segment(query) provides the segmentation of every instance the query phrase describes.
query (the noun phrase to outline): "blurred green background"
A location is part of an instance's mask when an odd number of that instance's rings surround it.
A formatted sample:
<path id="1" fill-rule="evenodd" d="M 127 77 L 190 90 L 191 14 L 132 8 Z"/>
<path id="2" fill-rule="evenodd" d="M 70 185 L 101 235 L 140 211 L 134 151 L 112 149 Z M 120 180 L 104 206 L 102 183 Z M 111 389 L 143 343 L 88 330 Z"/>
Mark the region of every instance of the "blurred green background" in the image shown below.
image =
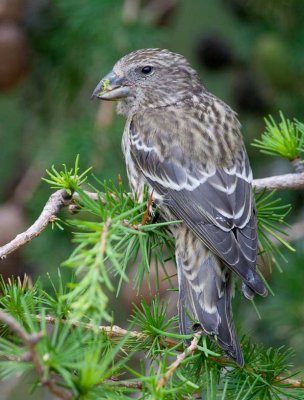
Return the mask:
<path id="1" fill-rule="evenodd" d="M 198 71 L 206 88 L 225 101 L 238 112 L 255 177 L 291 172 L 292 168 L 286 161 L 263 156 L 249 144 L 264 131 L 264 117 L 271 113 L 277 121 L 280 109 L 288 117 L 304 121 L 304 0 L 75 0 L 0 0 L 0 244 L 4 244 L 36 218 L 51 192 L 41 178 L 52 164 L 73 164 L 76 154 L 80 154 L 82 168 L 93 166 L 94 174 L 101 179 L 116 179 L 119 173 L 125 178 L 125 170 L 120 143 L 124 122 L 122 118 L 115 116 L 112 104 L 89 101 L 92 91 L 100 79 L 121 56 L 135 49 L 149 47 L 165 47 L 185 55 Z M 296 254 L 286 253 L 288 261 L 282 274 L 275 269 L 268 278 L 276 296 L 256 301 L 263 319 L 259 320 L 252 306 L 237 294 L 235 317 L 242 325 L 243 332 L 251 335 L 253 340 L 269 346 L 292 346 L 295 351 L 294 363 L 297 369 L 304 369 L 304 291 L 303 242 L 304 226 L 297 231 Z M 6 276 L 28 273 L 33 277 L 55 274 L 58 267 L 71 253 L 70 232 L 50 229 L 1 265 L 1 272 Z M 279 195 L 294 207 L 289 219 L 290 225 L 303 220 L 303 192 L 287 192 Z M 8 382 L 0 391 L 0 400 L 19 398 L 13 383 Z M 47 398 L 45 394 L 38 393 L 35 398 Z"/>

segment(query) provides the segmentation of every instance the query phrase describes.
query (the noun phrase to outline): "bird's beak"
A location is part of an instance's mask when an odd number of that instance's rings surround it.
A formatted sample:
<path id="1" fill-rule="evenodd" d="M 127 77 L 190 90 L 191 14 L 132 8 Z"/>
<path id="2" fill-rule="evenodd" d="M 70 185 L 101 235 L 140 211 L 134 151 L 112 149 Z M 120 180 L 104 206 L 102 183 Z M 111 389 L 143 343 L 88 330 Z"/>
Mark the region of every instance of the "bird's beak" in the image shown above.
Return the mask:
<path id="1" fill-rule="evenodd" d="M 119 76 L 112 71 L 104 77 L 98 84 L 94 90 L 92 94 L 92 98 L 96 97 L 103 100 L 118 100 L 128 96 L 130 92 L 130 86 L 125 86 L 125 79 Z"/>

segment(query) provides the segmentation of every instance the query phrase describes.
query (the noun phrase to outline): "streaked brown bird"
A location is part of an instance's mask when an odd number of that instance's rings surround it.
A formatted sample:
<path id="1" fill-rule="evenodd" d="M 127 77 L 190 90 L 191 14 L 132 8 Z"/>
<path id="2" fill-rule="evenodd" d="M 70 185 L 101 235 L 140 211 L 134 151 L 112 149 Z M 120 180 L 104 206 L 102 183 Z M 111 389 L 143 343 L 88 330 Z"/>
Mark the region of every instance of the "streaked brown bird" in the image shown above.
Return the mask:
<path id="1" fill-rule="evenodd" d="M 133 192 L 141 195 L 146 184 L 153 193 L 154 201 L 160 204 L 161 212 L 165 219 L 183 220 L 172 230 L 176 240 L 176 257 L 178 274 L 179 294 L 178 312 L 181 334 L 191 334 L 198 325 L 221 346 L 228 356 L 241 366 L 244 364 L 242 352 L 235 332 L 231 307 L 231 299 L 233 290 L 232 271 L 242 279 L 242 289 L 245 296 L 251 300 L 255 292 L 264 297 L 268 293 L 256 270 L 257 246 L 256 216 L 251 184 L 252 174 L 240 130 L 240 123 L 231 108 L 206 90 L 195 71 L 183 56 L 164 49 L 144 49 L 130 53 L 117 62 L 112 70 L 96 87 L 92 96 L 104 100 L 118 100 L 118 112 L 127 118 L 122 142 L 129 180 Z"/>

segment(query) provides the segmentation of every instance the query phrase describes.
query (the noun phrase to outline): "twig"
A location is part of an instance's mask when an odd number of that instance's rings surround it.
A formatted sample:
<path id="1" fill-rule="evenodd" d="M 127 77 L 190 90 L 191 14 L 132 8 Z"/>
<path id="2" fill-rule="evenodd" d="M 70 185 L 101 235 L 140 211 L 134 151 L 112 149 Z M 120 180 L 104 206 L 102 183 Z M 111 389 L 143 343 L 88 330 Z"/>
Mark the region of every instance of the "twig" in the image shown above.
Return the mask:
<path id="1" fill-rule="evenodd" d="M 139 229 L 143 226 L 140 222 L 140 224 L 132 224 L 126 219 L 124 219 L 121 223 L 122 225 L 131 229 L 138 230 L 136 231 L 141 230 Z"/>
<path id="2" fill-rule="evenodd" d="M 96 325 L 89 323 L 85 323 L 73 320 L 61 319 L 60 318 L 60 322 L 64 324 L 70 324 L 73 328 L 80 327 L 86 330 L 92 330 L 96 331 L 97 330 L 106 334 L 110 338 L 121 338 L 127 335 L 134 338 L 141 340 L 145 339 L 146 335 L 143 334 L 136 331 L 129 331 L 120 327 L 115 325 L 109 326 L 100 326 L 96 327 Z M 47 315 L 43 319 L 50 324 L 54 325 L 58 319 L 52 316 Z M 41 315 L 36 315 L 35 317 L 37 321 L 41 321 Z M 174 342 L 175 346 L 177 344 Z"/>
<path id="3" fill-rule="evenodd" d="M 110 226 L 111 226 L 111 218 L 109 217 L 104 225 L 101 235 L 100 242 L 100 253 L 101 257 L 103 257 L 106 249 L 106 240 Z"/>
<path id="4" fill-rule="evenodd" d="M 27 361 L 30 359 L 34 365 L 40 381 L 43 386 L 47 387 L 50 392 L 55 395 L 59 398 L 63 400 L 71 400 L 73 395 L 69 392 L 57 386 L 54 380 L 50 378 L 48 379 L 45 378 L 45 371 L 44 366 L 40 359 L 39 355 L 36 349 L 36 345 L 40 340 L 44 333 L 42 332 L 28 334 L 15 318 L 8 314 L 0 310 L 0 320 L 6 325 L 20 338 L 24 345 L 28 350 L 29 357 L 25 353 L 25 356 L 20 358 L 23 361 Z"/>
<path id="5" fill-rule="evenodd" d="M 294 168 L 295 172 L 300 173 L 304 172 L 304 165 L 300 157 L 298 157 L 296 158 L 290 162 L 291 164 Z"/>
<path id="6" fill-rule="evenodd" d="M 10 315 L 0 310 L 0 320 L 12 330 L 22 341 L 28 347 L 28 343 L 35 344 L 39 341 L 42 336 L 42 333 L 28 334 L 24 329 L 18 322 L 17 320 Z"/>
<path id="7" fill-rule="evenodd" d="M 98 193 L 86 191 L 84 191 L 85 194 L 93 200 L 95 201 L 99 201 L 101 198 L 98 194 Z M 81 199 L 78 193 L 76 191 L 73 195 L 73 200 L 81 201 Z"/>
<path id="8" fill-rule="evenodd" d="M 32 240 L 32 239 L 36 237 L 46 228 L 49 223 L 54 221 L 56 216 L 63 207 L 70 203 L 71 199 L 71 196 L 68 196 L 65 190 L 58 190 L 51 195 L 44 207 L 40 215 L 33 225 L 24 232 L 16 236 L 12 241 L 5 245 L 0 248 L 0 260 L 6 258 L 7 255 L 13 252 Z"/>
<path id="9" fill-rule="evenodd" d="M 304 172 L 300 173 L 292 173 L 278 176 L 274 176 L 260 179 L 253 179 L 253 186 L 257 192 L 265 190 L 269 191 L 276 190 L 280 190 L 278 191 L 291 189 L 293 190 L 304 189 Z"/>
<path id="10" fill-rule="evenodd" d="M 113 376 L 112 378 L 104 381 L 102 383 L 111 385 L 116 386 L 124 387 L 126 388 L 137 389 L 141 390 L 143 387 L 143 383 L 139 381 L 127 380 L 123 380 L 115 379 Z"/>
<path id="11" fill-rule="evenodd" d="M 73 194 L 72 200 L 68 206 L 68 211 L 72 214 L 77 214 L 81 209 L 81 204 L 80 206 L 81 201 L 81 197 L 80 197 L 79 193 L 75 192 Z M 94 201 L 99 201 L 104 205 L 106 205 L 106 201 L 97 193 L 95 192 L 83 191 L 88 197 Z"/>
<path id="12" fill-rule="evenodd" d="M 92 200 L 96 201 L 100 201 L 103 203 L 101 204 L 106 204 L 106 200 L 101 197 L 99 193 L 93 192 L 91 192 L 84 190 L 84 194 L 91 198 Z M 74 192 L 73 196 L 73 200 L 80 201 L 81 203 L 81 198 L 79 194 L 76 192 Z M 119 200 L 118 196 L 115 193 L 111 192 L 106 193 L 115 200 Z M 127 196 L 133 197 L 132 193 L 128 193 L 124 194 L 125 197 L 129 197 Z"/>
<path id="13" fill-rule="evenodd" d="M 186 357 L 192 354 L 197 350 L 197 346 L 200 338 L 200 335 L 195 335 L 191 343 L 185 350 L 185 351 L 178 355 L 176 359 L 169 367 L 166 373 L 159 381 L 157 385 L 157 389 L 164 387 L 177 368 L 180 366 Z"/>
<path id="14" fill-rule="evenodd" d="M 80 327 L 87 330 L 103 332 L 110 338 L 122 338 L 127 335 L 140 341 L 144 341 L 147 337 L 146 334 L 136 331 L 129 331 L 116 325 L 110 326 L 98 326 L 88 323 L 84 323 L 77 321 L 72 321 L 60 318 L 59 321 L 63 324 L 70 324 L 74 328 Z M 293 388 L 299 388 L 304 389 L 304 382 L 294 379 L 276 376 L 275 381 L 283 385 L 287 385 Z M 182 358 L 167 380 L 169 379 L 172 374 L 178 367 L 187 355 L 192 354 L 197 348 L 198 341 L 201 336 L 196 335 L 187 349 L 181 354 Z M 211 361 L 223 366 L 230 366 L 234 363 L 225 356 L 221 357 L 216 357 L 210 356 L 207 358 Z M 177 345 L 180 343 L 165 336 L 161 342 L 164 348 L 175 348 L 178 352 Z M 58 319 L 52 316 L 48 315 L 43 319 L 50 324 L 54 325 Z M 37 321 L 41 321 L 41 316 L 36 314 L 35 318 Z M 176 365 L 177 359 L 169 368 L 168 373 L 171 367 Z"/>
<path id="15" fill-rule="evenodd" d="M 0 248 L 0 260 L 6 258 L 6 256 L 15 251 L 36 237 L 48 226 L 49 222 L 53 222 L 56 218 L 56 216 L 60 211 L 64 207 L 72 204 L 73 200 L 80 200 L 80 196 L 75 192 L 71 198 L 64 190 L 58 190 L 51 195 L 39 217 L 29 229 L 18 235 L 10 242 Z M 253 182 L 253 186 L 258 193 L 263 190 L 272 191 L 270 190 L 304 189 L 304 173 L 295 173 L 293 174 L 288 174 L 259 179 L 255 179 Z M 101 199 L 97 193 L 85 192 L 92 199 L 97 201 Z"/>
<path id="16" fill-rule="evenodd" d="M 145 225 L 150 219 L 150 209 L 152 205 L 153 201 L 153 197 L 154 189 L 153 189 L 150 194 L 148 199 L 146 209 L 141 222 L 141 225 Z"/>
<path id="17" fill-rule="evenodd" d="M 300 389 L 304 388 L 304 382 L 302 381 L 289 378 L 286 378 L 279 376 L 275 378 L 276 383 L 277 382 L 295 389 L 300 388 Z"/>

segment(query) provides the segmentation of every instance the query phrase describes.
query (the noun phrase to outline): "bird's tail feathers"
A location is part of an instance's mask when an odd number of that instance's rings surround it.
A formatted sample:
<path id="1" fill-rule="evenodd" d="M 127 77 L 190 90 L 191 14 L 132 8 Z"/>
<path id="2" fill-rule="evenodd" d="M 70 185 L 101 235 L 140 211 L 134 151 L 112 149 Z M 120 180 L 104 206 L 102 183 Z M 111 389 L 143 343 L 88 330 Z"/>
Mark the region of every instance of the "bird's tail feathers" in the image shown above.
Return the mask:
<path id="1" fill-rule="evenodd" d="M 198 257 L 199 265 L 191 265 L 187 262 L 177 255 L 178 274 L 179 282 L 179 298 L 178 309 L 180 330 L 182 334 L 192 334 L 195 322 L 200 324 L 203 331 L 214 339 L 230 358 L 234 360 L 238 365 L 243 366 L 244 362 L 240 344 L 235 332 L 231 307 L 231 300 L 233 289 L 232 285 L 231 272 L 222 264 L 220 260 L 207 249 L 205 249 L 204 257 Z"/>

